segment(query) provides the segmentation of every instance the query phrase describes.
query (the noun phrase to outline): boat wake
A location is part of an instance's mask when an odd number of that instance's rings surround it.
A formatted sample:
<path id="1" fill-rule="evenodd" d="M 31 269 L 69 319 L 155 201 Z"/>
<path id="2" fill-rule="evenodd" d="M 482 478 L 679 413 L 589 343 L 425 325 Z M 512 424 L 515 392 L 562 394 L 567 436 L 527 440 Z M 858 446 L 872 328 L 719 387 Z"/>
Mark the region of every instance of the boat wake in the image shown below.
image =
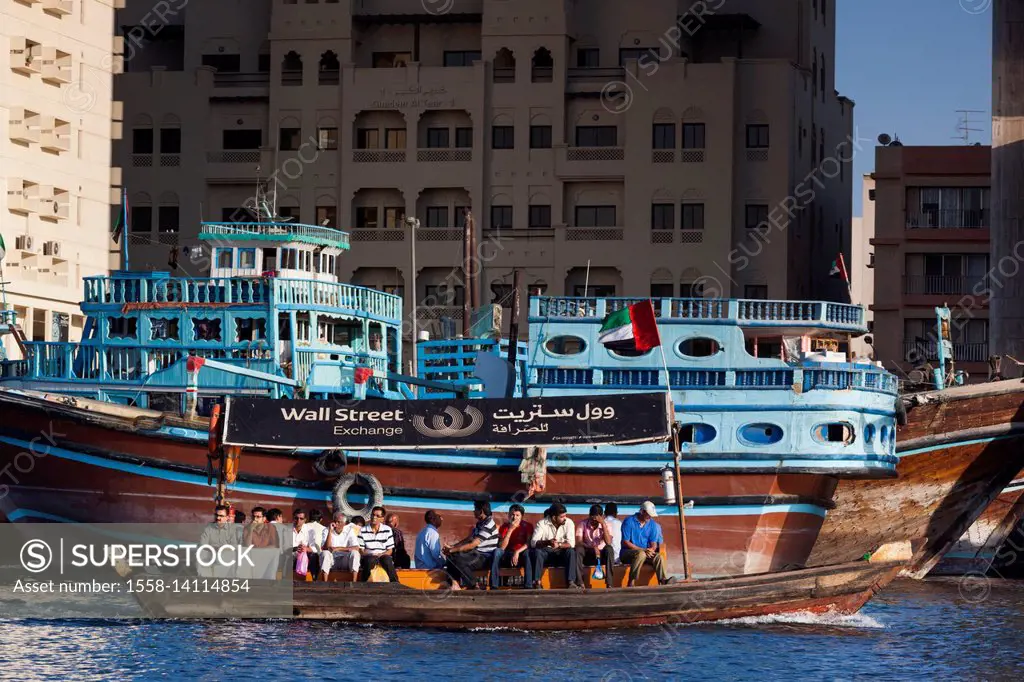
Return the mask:
<path id="1" fill-rule="evenodd" d="M 886 629 L 886 625 L 872 617 L 861 613 L 853 614 L 799 612 L 793 613 L 746 617 L 717 621 L 718 625 L 758 626 L 763 625 L 801 625 L 864 629 Z"/>

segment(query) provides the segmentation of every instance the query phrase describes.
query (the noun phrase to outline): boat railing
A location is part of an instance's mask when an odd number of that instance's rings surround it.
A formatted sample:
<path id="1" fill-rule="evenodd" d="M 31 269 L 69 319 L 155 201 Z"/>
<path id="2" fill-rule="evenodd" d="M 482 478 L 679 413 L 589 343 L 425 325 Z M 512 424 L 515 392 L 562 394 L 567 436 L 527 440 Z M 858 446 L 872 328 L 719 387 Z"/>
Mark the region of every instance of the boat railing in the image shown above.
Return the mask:
<path id="1" fill-rule="evenodd" d="M 663 320 L 685 319 L 732 320 L 743 326 L 809 326 L 834 327 L 849 331 L 866 332 L 863 307 L 856 305 L 815 301 L 797 301 L 741 299 L 660 298 L 653 300 L 656 316 Z M 646 299 L 640 298 L 533 297 L 530 302 L 530 317 L 538 321 L 549 319 L 585 319 L 602 320 L 610 313 Z"/>
<path id="2" fill-rule="evenodd" d="M 273 284 L 274 302 L 278 305 L 296 305 L 310 307 L 348 308 L 357 311 L 362 311 L 395 324 L 400 324 L 402 316 L 402 300 L 399 296 L 364 287 L 334 282 L 325 282 L 312 280 L 274 279 Z"/>
<path id="3" fill-rule="evenodd" d="M 773 369 L 669 369 L 669 384 L 672 389 L 706 389 L 799 390 L 804 393 L 816 390 L 861 390 L 893 394 L 897 393 L 897 378 L 883 369 L 844 368 L 792 367 Z M 617 390 L 633 388 L 665 390 L 665 369 L 651 368 L 647 369 L 539 367 L 530 370 L 530 389 L 600 389 Z"/>
<path id="4" fill-rule="evenodd" d="M 114 383 L 161 385 L 159 379 L 151 384 L 152 375 L 167 369 L 191 355 L 239 364 L 251 369 L 275 374 L 275 366 L 272 358 L 268 358 L 265 351 L 206 349 L 176 349 L 164 347 L 102 347 L 93 345 L 58 342 L 29 342 L 25 345 L 30 349 L 30 357 L 22 361 L 24 370 L 14 369 L 5 373 L 5 378 L 22 378 L 32 380 L 92 381 Z M 168 384 L 178 386 L 181 382 L 175 377 Z"/>
<path id="5" fill-rule="evenodd" d="M 350 350 L 321 347 L 303 347 L 295 349 L 295 364 L 291 377 L 303 385 L 308 384 L 314 363 L 320 361 L 326 363 L 339 363 L 343 366 L 352 367 L 369 367 L 378 375 L 388 372 L 388 358 L 384 355 L 376 355 Z"/>
<path id="6" fill-rule="evenodd" d="M 286 241 L 292 239 L 312 242 L 345 249 L 349 248 L 349 234 L 343 231 L 322 226 L 293 223 L 239 222 L 202 222 L 200 232 L 200 239 L 214 239 L 221 237 L 240 239 L 250 238 L 260 240 Z"/>
<path id="7" fill-rule="evenodd" d="M 0 310 L 0 327 L 13 327 L 17 321 L 16 310 Z"/>
<path id="8" fill-rule="evenodd" d="M 137 277 L 86 277 L 84 287 L 84 303 L 121 305 L 128 304 L 225 303 L 260 305 L 270 304 L 271 298 L 270 280 L 262 278 L 158 278 L 141 275 Z"/>
<path id="9" fill-rule="evenodd" d="M 418 376 L 431 381 L 448 383 L 461 387 L 468 387 L 481 383 L 475 374 L 478 354 L 482 352 L 508 358 L 508 340 L 476 339 L 458 339 L 421 342 L 417 345 L 418 353 Z M 523 395 L 523 379 L 526 374 L 526 366 L 528 355 L 528 345 L 520 341 L 517 352 L 515 395 Z M 420 392 L 420 396 L 439 399 L 459 397 L 452 393 L 428 387 Z M 470 391 L 469 398 L 485 397 L 483 391 Z"/>

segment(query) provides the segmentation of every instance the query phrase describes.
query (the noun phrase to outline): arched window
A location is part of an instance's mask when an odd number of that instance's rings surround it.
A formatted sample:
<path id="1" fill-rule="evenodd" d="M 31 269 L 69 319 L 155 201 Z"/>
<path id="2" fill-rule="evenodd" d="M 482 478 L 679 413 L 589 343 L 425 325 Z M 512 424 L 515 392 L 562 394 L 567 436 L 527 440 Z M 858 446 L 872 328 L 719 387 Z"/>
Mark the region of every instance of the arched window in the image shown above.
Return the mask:
<path id="1" fill-rule="evenodd" d="M 338 85 L 340 78 L 340 64 L 336 53 L 332 51 L 327 51 L 322 54 L 319 62 L 318 81 L 319 85 Z"/>
<path id="2" fill-rule="evenodd" d="M 282 61 L 282 85 L 302 85 L 303 79 L 303 64 L 301 56 L 296 51 L 289 51 L 284 57 Z"/>
<path id="3" fill-rule="evenodd" d="M 516 61 L 513 52 L 507 48 L 502 48 L 496 53 L 493 64 L 493 82 L 498 83 L 515 83 Z"/>
<path id="4" fill-rule="evenodd" d="M 552 82 L 553 78 L 553 69 L 554 65 L 551 53 L 547 48 L 541 47 L 536 50 L 532 59 L 532 82 Z"/>

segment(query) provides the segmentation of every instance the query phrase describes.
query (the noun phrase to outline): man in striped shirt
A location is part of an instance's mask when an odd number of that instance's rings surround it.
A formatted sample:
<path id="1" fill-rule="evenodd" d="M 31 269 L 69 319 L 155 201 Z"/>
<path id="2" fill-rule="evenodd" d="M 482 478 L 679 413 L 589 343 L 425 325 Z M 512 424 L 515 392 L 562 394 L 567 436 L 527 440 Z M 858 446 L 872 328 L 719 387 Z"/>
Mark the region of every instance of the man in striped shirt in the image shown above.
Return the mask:
<path id="1" fill-rule="evenodd" d="M 444 552 L 448 557 L 446 572 L 454 580 L 459 582 L 452 585 L 454 589 L 464 588 L 475 589 L 476 583 L 473 571 L 491 567 L 493 553 L 497 549 L 499 540 L 498 529 L 493 519 L 490 504 L 486 501 L 475 501 L 474 506 L 474 515 L 477 521 L 472 534 L 455 545 L 445 547 Z"/>
<path id="2" fill-rule="evenodd" d="M 379 565 L 385 570 L 391 582 L 399 582 L 394 563 L 393 556 L 395 543 L 393 530 L 384 523 L 386 512 L 385 508 L 381 506 L 373 507 L 370 523 L 363 528 L 358 537 L 358 542 L 361 554 L 359 581 L 364 582 L 368 581 L 373 568 Z"/>

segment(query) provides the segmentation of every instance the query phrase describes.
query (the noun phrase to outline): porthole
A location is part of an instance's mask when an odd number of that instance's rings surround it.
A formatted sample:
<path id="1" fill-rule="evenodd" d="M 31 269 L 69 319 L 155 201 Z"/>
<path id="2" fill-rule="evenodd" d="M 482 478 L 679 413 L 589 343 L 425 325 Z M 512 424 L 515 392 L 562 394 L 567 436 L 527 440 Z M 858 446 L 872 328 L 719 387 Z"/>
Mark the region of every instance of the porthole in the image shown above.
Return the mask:
<path id="1" fill-rule="evenodd" d="M 779 426 L 766 423 L 757 423 L 744 426 L 739 430 L 739 436 L 740 440 L 749 445 L 769 445 L 777 443 L 781 441 L 783 437 L 783 430 Z"/>
<path id="2" fill-rule="evenodd" d="M 822 443 L 837 443 L 848 445 L 854 442 L 855 436 L 855 430 L 852 424 L 845 422 L 837 422 L 817 425 L 812 432 L 814 439 Z"/>
<path id="3" fill-rule="evenodd" d="M 685 424 L 680 426 L 680 442 L 686 444 L 692 444 L 699 445 L 709 443 L 716 437 L 717 433 L 716 429 L 709 424 L 697 423 Z"/>
<path id="4" fill-rule="evenodd" d="M 554 355 L 576 355 L 584 352 L 586 348 L 586 343 L 581 337 L 562 335 L 553 337 L 546 342 L 544 346 L 547 351 Z"/>
<path id="5" fill-rule="evenodd" d="M 721 352 L 721 346 L 717 340 L 704 337 L 696 337 L 682 340 L 678 346 L 678 351 L 681 355 L 692 358 L 700 358 L 709 357 Z"/>
<path id="6" fill-rule="evenodd" d="M 866 443 L 869 443 L 873 442 L 875 434 L 875 428 L 873 424 L 869 424 L 865 426 L 864 433 L 864 438 Z"/>

